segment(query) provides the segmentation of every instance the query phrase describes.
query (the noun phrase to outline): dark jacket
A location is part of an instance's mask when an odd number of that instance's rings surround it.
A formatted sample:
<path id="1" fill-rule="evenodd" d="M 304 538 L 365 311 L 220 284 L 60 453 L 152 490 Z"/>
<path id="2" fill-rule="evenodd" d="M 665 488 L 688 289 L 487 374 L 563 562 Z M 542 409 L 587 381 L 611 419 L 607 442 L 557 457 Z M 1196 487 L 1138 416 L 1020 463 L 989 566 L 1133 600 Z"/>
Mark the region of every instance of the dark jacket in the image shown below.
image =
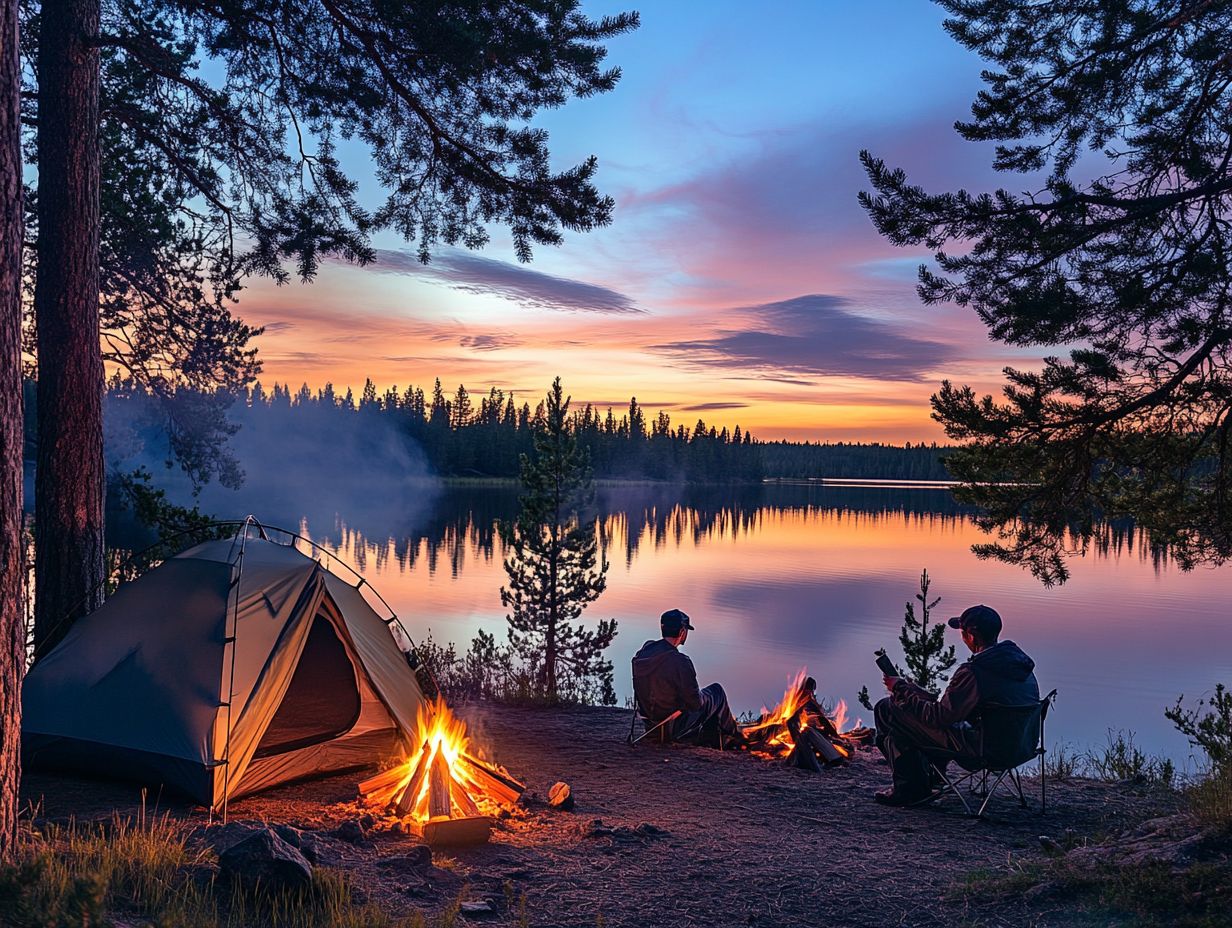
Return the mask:
<path id="1" fill-rule="evenodd" d="M 942 729 L 966 721 L 977 727 L 981 708 L 986 705 L 1013 706 L 1032 705 L 1039 701 L 1039 688 L 1033 672 L 1034 661 L 1010 640 L 1004 640 L 973 656 L 955 671 L 946 690 L 939 699 L 909 681 L 900 679 L 893 692 L 893 701 L 928 727 Z"/>
<path id="2" fill-rule="evenodd" d="M 676 710 L 691 711 L 700 708 L 700 694 L 695 670 L 690 658 L 664 639 L 647 641 L 631 661 L 634 693 L 641 712 L 651 723 L 658 723 Z"/>

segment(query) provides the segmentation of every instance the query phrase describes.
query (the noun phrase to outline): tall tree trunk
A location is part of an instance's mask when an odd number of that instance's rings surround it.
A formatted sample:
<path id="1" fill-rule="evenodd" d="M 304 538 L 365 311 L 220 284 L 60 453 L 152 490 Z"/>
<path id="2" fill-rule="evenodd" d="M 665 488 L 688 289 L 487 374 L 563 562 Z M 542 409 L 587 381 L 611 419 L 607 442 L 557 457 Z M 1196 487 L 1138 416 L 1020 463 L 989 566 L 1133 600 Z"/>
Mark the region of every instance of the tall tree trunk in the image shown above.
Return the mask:
<path id="1" fill-rule="evenodd" d="M 101 604 L 104 563 L 103 531 L 104 479 L 102 424 L 103 368 L 99 338 L 99 52 L 96 44 L 100 15 L 100 0 L 43 0 L 39 46 L 38 218 L 39 222 L 35 309 L 38 338 L 38 451 L 35 498 L 35 658 L 42 656 L 62 637 L 74 619 Z"/>
<path id="2" fill-rule="evenodd" d="M 21 540 L 23 415 L 20 344 L 21 320 L 21 256 L 23 229 L 20 135 L 20 92 L 17 0 L 0 0 L 0 864 L 12 861 L 16 845 L 20 753 L 21 682 L 24 669 L 24 630 L 23 564 Z"/>

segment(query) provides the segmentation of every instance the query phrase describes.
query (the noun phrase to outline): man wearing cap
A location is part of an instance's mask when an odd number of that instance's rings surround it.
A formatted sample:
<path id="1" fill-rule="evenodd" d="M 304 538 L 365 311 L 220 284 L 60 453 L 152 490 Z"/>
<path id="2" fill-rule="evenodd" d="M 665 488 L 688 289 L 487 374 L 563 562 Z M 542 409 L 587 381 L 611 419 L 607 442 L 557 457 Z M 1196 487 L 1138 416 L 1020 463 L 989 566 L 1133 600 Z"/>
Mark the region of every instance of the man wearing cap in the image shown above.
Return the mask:
<path id="1" fill-rule="evenodd" d="M 892 767 L 893 788 L 877 792 L 873 798 L 886 805 L 909 805 L 930 795 L 928 764 L 921 749 L 938 748 L 973 757 L 978 757 L 980 712 L 985 705 L 1026 706 L 1039 702 L 1039 688 L 1033 672 L 1034 661 L 1010 640 L 1001 641 L 1002 621 L 997 611 L 985 605 L 975 605 L 949 620 L 949 626 L 961 631 L 963 641 L 973 656 L 957 668 L 940 699 L 907 679 L 885 676 L 884 682 L 891 695 L 875 705 L 876 741 Z"/>
<path id="2" fill-rule="evenodd" d="M 692 660 L 679 650 L 693 628 L 688 615 L 677 608 L 662 613 L 660 621 L 662 638 L 646 642 L 632 660 L 633 687 L 637 704 L 648 730 L 661 723 L 679 710 L 681 715 L 667 725 L 670 740 L 689 741 L 711 746 L 736 747 L 744 742 L 721 685 L 715 682 L 700 690 Z"/>

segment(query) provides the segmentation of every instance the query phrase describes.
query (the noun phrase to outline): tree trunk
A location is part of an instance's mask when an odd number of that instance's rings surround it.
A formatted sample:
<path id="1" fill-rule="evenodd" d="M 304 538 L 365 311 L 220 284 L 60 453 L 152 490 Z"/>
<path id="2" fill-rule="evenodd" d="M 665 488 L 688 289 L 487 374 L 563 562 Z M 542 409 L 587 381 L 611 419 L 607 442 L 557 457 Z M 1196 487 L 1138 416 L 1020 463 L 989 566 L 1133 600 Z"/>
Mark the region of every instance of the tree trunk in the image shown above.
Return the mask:
<path id="1" fill-rule="evenodd" d="M 103 368 L 99 337 L 99 50 L 93 41 L 99 30 L 100 0 L 47 0 L 42 4 L 39 49 L 38 213 L 39 223 L 35 305 L 38 358 L 38 450 L 35 497 L 35 658 L 41 657 L 62 637 L 74 619 L 101 605 L 104 564 L 103 530 L 104 478 L 102 426 Z"/>
<path id="2" fill-rule="evenodd" d="M 23 562 L 21 541 L 23 414 L 20 345 L 21 323 L 21 254 L 23 230 L 22 201 L 22 169 L 20 145 L 20 92 L 17 0 L 0 0 L 0 864 L 12 862 L 16 846 L 20 752 L 21 681 L 24 669 L 24 629 Z"/>

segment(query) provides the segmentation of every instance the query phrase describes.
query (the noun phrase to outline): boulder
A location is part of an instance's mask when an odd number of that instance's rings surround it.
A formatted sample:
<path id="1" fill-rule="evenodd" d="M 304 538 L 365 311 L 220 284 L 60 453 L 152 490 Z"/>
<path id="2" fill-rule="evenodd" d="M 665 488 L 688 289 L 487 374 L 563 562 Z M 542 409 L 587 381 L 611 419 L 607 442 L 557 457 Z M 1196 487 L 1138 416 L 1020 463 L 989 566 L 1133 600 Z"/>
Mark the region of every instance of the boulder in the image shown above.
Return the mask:
<path id="1" fill-rule="evenodd" d="M 229 877 L 247 883 L 260 882 L 263 886 L 275 888 L 304 888 L 311 884 L 312 876 L 312 867 L 302 853 L 284 840 L 272 829 L 267 828 L 257 831 L 226 849 L 219 856 L 220 870 Z"/>

